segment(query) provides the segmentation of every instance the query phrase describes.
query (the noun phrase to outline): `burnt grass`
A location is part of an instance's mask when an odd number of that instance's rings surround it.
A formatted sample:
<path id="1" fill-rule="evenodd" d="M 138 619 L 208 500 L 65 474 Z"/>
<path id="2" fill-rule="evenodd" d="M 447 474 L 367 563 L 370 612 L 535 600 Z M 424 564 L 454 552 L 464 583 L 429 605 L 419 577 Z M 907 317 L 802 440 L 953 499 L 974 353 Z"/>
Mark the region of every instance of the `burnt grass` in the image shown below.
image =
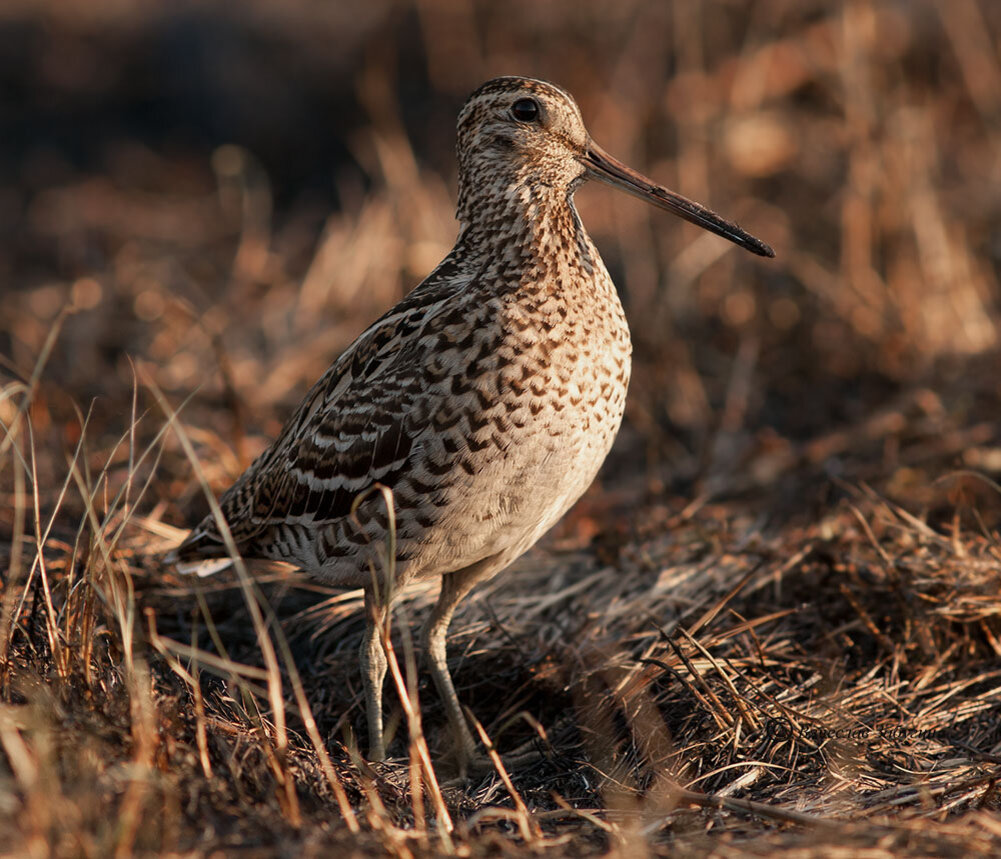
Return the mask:
<path id="1" fill-rule="evenodd" d="M 1000 19 L 994 6 L 970 0 L 947 18 L 932 5 L 781 3 L 680 5 L 670 16 L 633 2 L 613 16 L 574 4 L 517 4 L 518 15 L 498 15 L 489 4 L 372 4 L 368 15 L 251 3 L 240 17 L 220 3 L 163 15 L 96 2 L 88 11 L 13 9 L 0 19 L 0 73 L 10 96 L 0 157 L 0 629 L 0 830 L 9 855 L 607 855 L 996 855 L 1001 846 L 1001 378 L 998 369 L 1001 198 L 989 188 L 1001 124 Z M 182 575 L 159 560 L 273 436 L 308 386 L 361 330 L 423 277 L 452 243 L 452 121 L 466 91 L 505 70 L 553 78 L 577 95 L 595 138 L 631 162 L 739 221 L 776 247 L 776 261 L 757 262 L 638 204 L 585 188 L 579 209 L 622 291 L 636 346 L 627 421 L 597 482 L 550 536 L 463 603 L 450 629 L 449 662 L 460 698 L 502 754 L 527 745 L 538 759 L 460 777 L 439 702 L 412 638 L 436 597 L 436 582 L 411 586 L 392 615 L 391 643 L 416 708 L 387 686 L 390 761 L 367 764 L 360 674 L 361 594 L 327 588 L 281 565 L 251 564 L 204 578 Z"/>

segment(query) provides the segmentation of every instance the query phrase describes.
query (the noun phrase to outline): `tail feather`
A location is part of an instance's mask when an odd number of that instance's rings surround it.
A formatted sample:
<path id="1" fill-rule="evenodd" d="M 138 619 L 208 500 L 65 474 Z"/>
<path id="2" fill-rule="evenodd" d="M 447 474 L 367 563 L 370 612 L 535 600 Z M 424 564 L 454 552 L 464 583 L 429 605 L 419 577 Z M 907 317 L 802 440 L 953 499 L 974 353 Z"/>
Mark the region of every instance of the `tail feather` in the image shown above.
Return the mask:
<path id="1" fill-rule="evenodd" d="M 179 573 L 183 575 L 194 575 L 200 578 L 204 578 L 215 574 L 229 568 L 233 562 L 231 558 L 224 558 L 222 559 L 208 560 L 197 562 L 180 562 L 176 564 L 176 568 Z"/>
<path id="2" fill-rule="evenodd" d="M 227 556 L 227 552 L 218 535 L 200 525 L 191 532 L 180 545 L 166 553 L 161 560 L 167 565 L 174 565 L 181 574 L 193 574 L 203 577 L 222 571 L 232 565 L 232 559 Z"/>

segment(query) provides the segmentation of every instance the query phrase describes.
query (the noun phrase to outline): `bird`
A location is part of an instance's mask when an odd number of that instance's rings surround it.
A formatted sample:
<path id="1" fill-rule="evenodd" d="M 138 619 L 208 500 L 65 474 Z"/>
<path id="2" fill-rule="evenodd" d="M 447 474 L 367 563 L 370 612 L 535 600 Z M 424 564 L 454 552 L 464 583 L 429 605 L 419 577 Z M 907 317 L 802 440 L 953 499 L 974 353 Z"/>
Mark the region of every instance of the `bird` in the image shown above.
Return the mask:
<path id="1" fill-rule="evenodd" d="M 381 698 L 388 664 L 378 627 L 394 591 L 409 582 L 440 578 L 440 592 L 420 635 L 424 654 L 463 762 L 475 759 L 478 750 L 452 682 L 446 659 L 446 634 L 456 607 L 475 585 L 499 573 L 540 539 L 571 507 L 594 480 L 621 425 L 631 371 L 631 335 L 616 288 L 575 207 L 574 193 L 587 179 L 602 181 L 708 230 L 757 255 L 775 256 L 768 245 L 701 205 L 663 187 L 609 155 L 590 138 L 575 99 L 561 87 L 532 77 L 505 76 L 486 81 L 467 98 L 457 118 L 458 234 L 452 249 L 426 279 L 356 338 L 309 391 L 276 438 L 219 499 L 220 511 L 241 557 L 289 562 L 329 585 L 365 589 L 366 628 L 360 650 L 370 761 L 386 759 Z M 209 514 L 166 559 L 173 563 L 225 558 L 228 554 L 220 522 Z M 388 569 L 393 578 L 388 589 L 380 581 Z"/>

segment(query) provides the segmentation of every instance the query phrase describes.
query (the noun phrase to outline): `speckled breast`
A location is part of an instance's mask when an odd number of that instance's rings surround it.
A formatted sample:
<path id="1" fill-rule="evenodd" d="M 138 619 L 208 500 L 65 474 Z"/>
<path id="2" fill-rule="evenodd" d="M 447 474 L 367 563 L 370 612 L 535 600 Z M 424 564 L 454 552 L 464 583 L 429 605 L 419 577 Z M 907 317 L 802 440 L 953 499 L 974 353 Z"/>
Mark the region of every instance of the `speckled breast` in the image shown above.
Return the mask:
<path id="1" fill-rule="evenodd" d="M 631 345 L 621 305 L 607 276 L 575 284 L 572 293 L 588 291 L 587 302 L 554 290 L 491 299 L 485 310 L 478 343 L 471 353 L 479 357 L 449 382 L 449 410 L 462 415 L 451 427 L 427 433 L 423 439 L 424 461 L 418 468 L 431 482 L 437 467 L 451 461 L 453 470 L 436 497 L 434 539 L 414 546 L 412 575 L 437 575 L 503 552 L 509 560 L 527 549 L 565 513 L 593 481 L 612 444 L 622 419 L 629 377 Z M 594 290 L 601 292 L 601 301 L 595 301 Z"/>

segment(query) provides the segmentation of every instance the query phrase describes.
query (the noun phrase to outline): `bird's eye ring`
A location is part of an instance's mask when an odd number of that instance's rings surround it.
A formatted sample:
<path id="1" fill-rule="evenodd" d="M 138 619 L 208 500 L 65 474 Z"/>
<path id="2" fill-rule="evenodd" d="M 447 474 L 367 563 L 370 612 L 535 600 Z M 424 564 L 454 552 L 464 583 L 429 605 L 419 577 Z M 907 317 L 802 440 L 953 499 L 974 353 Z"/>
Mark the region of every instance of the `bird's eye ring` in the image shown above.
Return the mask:
<path id="1" fill-rule="evenodd" d="M 513 103 L 510 110 L 514 119 L 520 122 L 531 122 L 535 121 L 539 118 L 540 110 L 538 103 L 534 98 L 520 98 Z"/>

